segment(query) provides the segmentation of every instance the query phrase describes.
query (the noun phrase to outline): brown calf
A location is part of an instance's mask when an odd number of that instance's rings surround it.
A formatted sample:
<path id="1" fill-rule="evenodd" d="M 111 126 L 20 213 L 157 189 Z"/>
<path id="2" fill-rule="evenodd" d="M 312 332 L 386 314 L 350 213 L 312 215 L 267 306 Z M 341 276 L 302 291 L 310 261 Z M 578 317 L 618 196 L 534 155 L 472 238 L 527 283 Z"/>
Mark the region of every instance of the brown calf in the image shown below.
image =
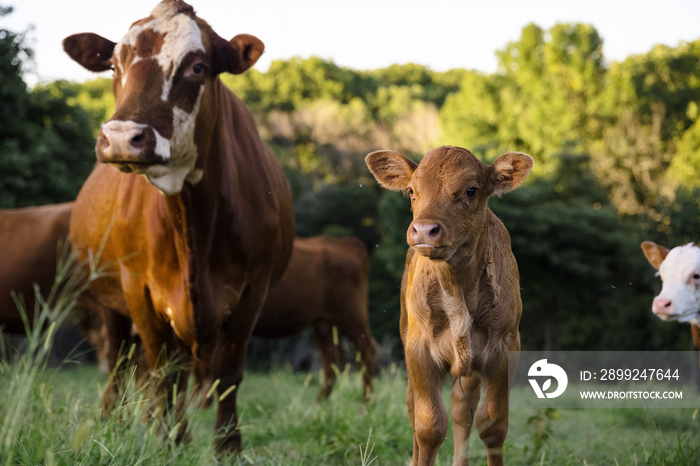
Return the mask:
<path id="1" fill-rule="evenodd" d="M 377 345 L 370 331 L 367 306 L 368 300 L 369 260 L 365 245 L 356 237 L 337 238 L 322 236 L 295 240 L 289 267 L 278 283 L 271 291 L 255 328 L 254 335 L 266 338 L 278 338 L 290 336 L 309 326 L 313 326 L 314 338 L 323 358 L 324 380 L 317 399 L 327 398 L 332 391 L 336 375 L 333 365 L 336 361 L 336 348 L 332 334 L 333 325 L 345 333 L 359 351 L 364 365 L 364 377 L 363 400 L 367 401 L 372 393 L 372 378 L 375 372 Z"/>
<path id="2" fill-rule="evenodd" d="M 402 191 L 411 198 L 413 218 L 407 232 L 408 251 L 401 289 L 401 308 L 400 331 L 404 346 L 408 380 L 406 399 L 410 421 L 414 429 L 412 466 L 434 465 L 438 450 L 447 433 L 448 420 L 441 396 L 442 381 L 448 373 L 453 377 L 452 408 L 454 439 L 454 464 L 467 464 L 468 439 L 473 421 L 487 449 L 488 465 L 503 464 L 503 447 L 508 427 L 509 385 L 516 369 L 508 361 L 509 352 L 518 352 L 520 348 L 518 328 L 522 307 L 519 289 L 519 274 L 506 228 L 487 206 L 489 195 L 505 193 L 517 187 L 531 171 L 533 160 L 526 154 L 514 152 L 503 154 L 490 166 L 485 165 L 466 149 L 444 146 L 427 153 L 419 165 L 392 151 L 376 151 L 365 157 L 368 167 L 379 183 L 387 189 Z M 485 398 L 474 415 L 483 385 Z"/>
<path id="3" fill-rule="evenodd" d="M 106 310 L 102 317 L 111 365 L 117 360 L 113 353 L 130 337 L 132 320 L 141 339 L 149 366 L 155 374 L 169 358 L 192 361 L 209 380 L 218 380 L 219 401 L 215 425 L 218 447 L 239 452 L 242 438 L 237 427 L 236 394 L 242 380 L 246 348 L 269 288 L 283 274 L 291 254 L 294 232 L 294 212 L 290 186 L 271 149 L 263 143 L 250 110 L 219 80 L 220 73 L 243 73 L 263 54 L 263 42 L 245 33 L 225 41 L 182 0 L 165 0 L 155 7 L 150 16 L 134 23 L 118 44 L 93 33 L 77 34 L 64 39 L 64 49 L 77 62 L 91 71 L 113 70 L 114 115 L 102 125 L 96 146 L 97 164 L 77 197 L 70 225 L 72 247 L 84 259 L 95 257 L 110 270 L 93 283 L 96 298 Z M 184 391 L 187 375 L 179 372 L 160 384 L 171 406 L 176 400 L 172 386 L 177 383 Z M 104 394 L 109 407 L 119 388 L 112 382 Z"/>

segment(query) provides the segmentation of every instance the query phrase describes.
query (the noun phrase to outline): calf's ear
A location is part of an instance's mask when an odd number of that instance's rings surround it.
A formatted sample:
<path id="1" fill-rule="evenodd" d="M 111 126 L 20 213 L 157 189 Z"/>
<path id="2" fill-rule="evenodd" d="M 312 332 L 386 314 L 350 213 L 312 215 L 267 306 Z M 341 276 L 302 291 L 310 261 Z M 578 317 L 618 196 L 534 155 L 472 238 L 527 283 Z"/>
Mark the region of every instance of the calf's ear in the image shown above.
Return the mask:
<path id="1" fill-rule="evenodd" d="M 649 263 L 656 269 L 658 270 L 661 264 L 668 254 L 670 249 L 650 241 L 644 241 L 641 245 L 644 254 Z"/>
<path id="2" fill-rule="evenodd" d="M 370 153 L 366 156 L 365 161 L 370 171 L 379 183 L 384 187 L 391 190 L 397 190 L 402 191 L 406 189 L 418 164 L 414 163 L 398 152 L 383 150 Z"/>
<path id="3" fill-rule="evenodd" d="M 240 74 L 246 71 L 253 66 L 264 52 L 264 43 L 255 36 L 247 34 L 241 34 L 236 36 L 228 42 L 217 35 L 214 37 L 213 46 L 212 71 L 216 74 L 227 72 L 235 74 Z"/>
<path id="4" fill-rule="evenodd" d="M 516 188 L 522 183 L 532 170 L 534 163 L 534 159 L 525 153 L 517 152 L 510 152 L 500 155 L 489 168 L 490 180 L 494 188 L 494 194 L 501 194 L 511 191 Z"/>
<path id="5" fill-rule="evenodd" d="M 91 71 L 98 72 L 109 70 L 112 66 L 111 59 L 116 43 L 93 33 L 82 33 L 71 35 L 63 40 L 63 47 L 65 52 L 75 61 L 85 68 Z"/>

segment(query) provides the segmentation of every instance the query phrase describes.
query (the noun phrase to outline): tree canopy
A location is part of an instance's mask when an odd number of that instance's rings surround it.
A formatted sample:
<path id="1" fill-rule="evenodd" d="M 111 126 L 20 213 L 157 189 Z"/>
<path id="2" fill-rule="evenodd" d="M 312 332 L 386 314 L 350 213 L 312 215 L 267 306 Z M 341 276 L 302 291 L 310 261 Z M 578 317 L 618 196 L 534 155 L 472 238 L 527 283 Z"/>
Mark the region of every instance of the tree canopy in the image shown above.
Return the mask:
<path id="1" fill-rule="evenodd" d="M 671 246 L 698 239 L 700 215 L 700 39 L 673 47 L 657 46 L 645 53 L 611 63 L 605 61 L 603 39 L 592 25 L 565 22 L 545 30 L 533 23 L 523 28 L 520 38 L 497 51 L 498 70 L 492 75 L 462 68 L 439 73 L 419 64 L 404 64 L 371 71 L 353 70 L 316 57 L 275 60 L 266 72 L 255 71 L 221 78 L 254 112 L 262 134 L 280 158 L 295 192 L 298 235 L 353 234 L 363 239 L 372 253 L 370 308 L 373 329 L 379 336 L 398 337 L 398 290 L 406 251 L 405 232 L 411 219 L 408 202 L 399 195 L 380 189 L 365 167 L 364 156 L 375 149 L 397 149 L 417 161 L 429 150 L 444 143 L 466 147 L 488 164 L 506 150 L 527 152 L 537 160 L 533 174 L 520 189 L 490 203 L 511 233 L 513 249 L 520 266 L 524 312 L 521 326 L 524 349 L 687 349 L 687 328 L 660 322 L 650 313 L 651 299 L 659 286 L 638 245 L 646 238 Z M 22 79 L 23 66 L 32 59 L 23 35 L 0 29 L 0 206 L 11 207 L 72 199 L 94 163 L 93 141 L 100 124 L 114 111 L 110 79 L 101 78 L 83 83 L 52 82 L 29 90 Z"/>

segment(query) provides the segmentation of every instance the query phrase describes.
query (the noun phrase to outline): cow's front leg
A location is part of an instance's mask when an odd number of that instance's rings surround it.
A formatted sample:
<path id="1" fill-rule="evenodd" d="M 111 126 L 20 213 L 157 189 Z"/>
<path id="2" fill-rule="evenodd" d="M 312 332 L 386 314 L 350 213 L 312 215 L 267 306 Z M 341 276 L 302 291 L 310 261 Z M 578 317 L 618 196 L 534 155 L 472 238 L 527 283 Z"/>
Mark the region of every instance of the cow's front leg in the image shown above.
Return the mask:
<path id="1" fill-rule="evenodd" d="M 153 384 L 158 404 L 164 400 L 166 411 L 172 410 L 175 406 L 175 417 L 180 426 L 176 439 L 179 443 L 186 437 L 187 423 L 184 417 L 184 404 L 186 396 L 187 381 L 189 372 L 184 359 L 177 356 L 184 354 L 180 342 L 176 339 L 172 330 L 168 324 L 158 318 L 154 309 L 147 286 L 141 283 L 136 283 L 132 276 L 132 280 L 122 280 L 128 285 L 124 287 L 124 295 L 131 317 L 140 337 L 149 371 L 149 377 Z"/>
<path id="2" fill-rule="evenodd" d="M 410 387 L 412 391 L 413 413 L 409 412 L 409 417 L 413 417 L 414 439 L 414 448 L 411 466 L 429 466 L 434 465 L 438 450 L 446 436 L 448 428 L 448 419 L 441 395 L 441 387 L 444 374 L 433 361 L 427 348 L 422 351 L 411 352 L 407 347 L 406 362 Z"/>
<path id="3" fill-rule="evenodd" d="M 452 389 L 451 404 L 451 412 L 453 424 L 454 450 L 454 454 L 453 465 L 458 465 L 467 466 L 469 462 L 468 456 L 469 440 L 474 420 L 474 416 L 480 399 L 481 377 L 479 374 L 474 372 L 469 377 L 459 377 L 454 380 Z"/>
<path id="4" fill-rule="evenodd" d="M 243 378 L 244 361 L 248 343 L 261 310 L 267 296 L 269 280 L 259 280 L 254 282 L 245 288 L 237 305 L 220 336 L 222 344 L 217 344 L 212 359 L 211 371 L 213 380 L 219 380 L 217 391 L 219 398 L 215 428 L 217 450 L 238 452 L 242 451 L 242 441 L 238 424 L 236 404 L 237 393 Z"/>

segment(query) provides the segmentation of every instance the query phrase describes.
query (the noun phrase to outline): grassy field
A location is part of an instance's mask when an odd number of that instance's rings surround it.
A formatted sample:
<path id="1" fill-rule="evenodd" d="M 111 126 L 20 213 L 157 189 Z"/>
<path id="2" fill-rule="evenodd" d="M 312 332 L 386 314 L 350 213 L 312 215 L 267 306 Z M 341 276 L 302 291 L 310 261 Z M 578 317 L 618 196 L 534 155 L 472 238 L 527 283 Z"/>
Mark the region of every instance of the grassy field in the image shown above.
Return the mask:
<path id="1" fill-rule="evenodd" d="M 376 380 L 376 399 L 367 406 L 361 405 L 361 379 L 357 372 L 342 372 L 330 401 L 315 404 L 320 374 L 293 373 L 289 370 L 279 369 L 265 374 L 248 371 L 239 392 L 239 411 L 245 450 L 240 458 L 216 457 L 212 446 L 214 407 L 202 411 L 194 404 L 187 409 L 192 440 L 187 445 L 176 445 L 171 435 L 173 423 L 147 411 L 146 392 L 131 388 L 123 407 L 105 419 L 99 413 L 100 390 L 106 377 L 93 366 L 66 366 L 60 370 L 44 369 L 25 358 L 21 361 L 0 365 L 0 464 L 91 465 L 203 465 L 220 464 L 264 465 L 400 465 L 409 463 L 411 452 L 411 430 L 404 405 L 405 373 L 401 370 L 389 368 Z M 505 455 L 507 464 L 578 465 L 700 465 L 700 417 L 694 409 L 607 409 L 550 410 L 512 409 Z M 470 455 L 472 464 L 486 464 L 483 443 L 473 434 Z M 449 465 L 452 461 L 451 431 L 438 456 L 438 465 Z M 523 391 L 514 391 L 512 397 L 526 396 Z M 449 403 L 449 388 L 445 386 L 445 401 Z"/>

